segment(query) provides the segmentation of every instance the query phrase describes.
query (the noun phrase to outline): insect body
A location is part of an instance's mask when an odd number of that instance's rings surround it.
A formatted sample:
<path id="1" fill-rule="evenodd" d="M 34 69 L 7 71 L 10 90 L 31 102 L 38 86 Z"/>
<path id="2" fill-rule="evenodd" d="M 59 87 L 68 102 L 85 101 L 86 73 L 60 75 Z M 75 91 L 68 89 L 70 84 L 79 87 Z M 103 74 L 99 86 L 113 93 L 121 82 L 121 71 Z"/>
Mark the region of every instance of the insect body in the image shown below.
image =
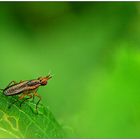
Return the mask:
<path id="1" fill-rule="evenodd" d="M 20 100 L 27 96 L 29 97 L 25 99 L 21 102 L 20 107 L 21 105 L 21 104 L 27 100 L 35 97 L 36 95 L 39 99 L 39 100 L 36 105 L 36 111 L 38 106 L 38 105 L 41 99 L 41 96 L 37 94 L 37 89 L 41 86 L 45 86 L 50 78 L 51 78 L 53 77 L 49 75 L 45 77 L 39 77 L 38 79 L 26 81 L 21 81 L 18 83 L 17 83 L 13 81 L 4 89 L 2 91 L 4 95 L 9 96 L 20 95 L 18 99 Z M 13 104 L 19 100 L 16 100 L 16 101 L 11 104 Z"/>

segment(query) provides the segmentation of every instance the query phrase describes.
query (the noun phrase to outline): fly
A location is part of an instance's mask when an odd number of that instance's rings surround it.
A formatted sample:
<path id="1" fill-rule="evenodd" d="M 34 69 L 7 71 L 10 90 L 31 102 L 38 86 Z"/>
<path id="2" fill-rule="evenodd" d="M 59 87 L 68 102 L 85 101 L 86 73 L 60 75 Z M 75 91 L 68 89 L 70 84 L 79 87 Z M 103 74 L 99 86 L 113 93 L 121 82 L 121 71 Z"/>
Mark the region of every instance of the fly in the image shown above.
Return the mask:
<path id="1" fill-rule="evenodd" d="M 14 81 L 10 82 L 6 88 L 5 89 L 1 89 L 3 94 L 6 96 L 8 96 L 21 95 L 17 98 L 19 99 L 15 101 L 11 104 L 12 105 L 18 101 L 19 100 L 24 99 L 20 104 L 20 106 L 26 101 L 29 99 L 33 98 L 33 100 L 35 96 L 39 98 L 38 102 L 36 104 L 36 110 L 37 112 L 39 102 L 41 101 L 41 96 L 37 93 L 37 89 L 41 86 L 43 86 L 47 85 L 49 79 L 53 78 L 51 77 L 53 76 L 49 75 L 45 77 L 40 77 L 36 79 L 33 80 L 21 81 L 18 83 Z M 10 108 L 12 106 L 9 106 L 9 107 Z M 29 97 L 27 98 L 24 97 Z"/>

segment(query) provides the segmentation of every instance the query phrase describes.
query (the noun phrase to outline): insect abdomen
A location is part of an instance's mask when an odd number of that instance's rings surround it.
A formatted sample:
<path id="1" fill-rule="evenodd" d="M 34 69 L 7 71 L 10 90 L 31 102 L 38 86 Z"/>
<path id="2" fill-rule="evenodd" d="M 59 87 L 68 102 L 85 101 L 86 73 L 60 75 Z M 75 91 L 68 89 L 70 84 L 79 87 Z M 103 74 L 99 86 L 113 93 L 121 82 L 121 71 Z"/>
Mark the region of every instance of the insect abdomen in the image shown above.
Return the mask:
<path id="1" fill-rule="evenodd" d="M 25 82 L 23 82 L 19 84 L 11 86 L 11 87 L 6 88 L 3 92 L 6 96 L 10 96 L 18 94 L 24 91 L 25 91 L 26 87 L 26 85 L 27 81 Z"/>

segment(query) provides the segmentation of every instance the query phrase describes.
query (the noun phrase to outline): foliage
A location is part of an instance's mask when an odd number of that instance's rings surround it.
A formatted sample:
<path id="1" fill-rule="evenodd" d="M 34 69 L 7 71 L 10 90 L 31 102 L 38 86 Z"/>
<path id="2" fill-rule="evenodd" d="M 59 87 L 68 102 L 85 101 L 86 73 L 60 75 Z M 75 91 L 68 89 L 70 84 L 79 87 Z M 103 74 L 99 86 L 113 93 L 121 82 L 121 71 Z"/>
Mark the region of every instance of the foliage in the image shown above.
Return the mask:
<path id="1" fill-rule="evenodd" d="M 41 105 L 40 104 L 38 114 L 37 113 L 34 109 L 35 107 L 35 103 L 30 102 L 23 104 L 20 108 L 18 103 L 11 106 L 11 108 L 8 108 L 9 106 L 15 99 L 12 99 L 6 96 L 1 94 L 0 96 L 1 100 L 0 105 L 0 136 L 4 138 L 62 138 L 64 133 L 61 127 L 55 119 L 52 114 L 48 107 L 43 107 L 45 106 Z"/>

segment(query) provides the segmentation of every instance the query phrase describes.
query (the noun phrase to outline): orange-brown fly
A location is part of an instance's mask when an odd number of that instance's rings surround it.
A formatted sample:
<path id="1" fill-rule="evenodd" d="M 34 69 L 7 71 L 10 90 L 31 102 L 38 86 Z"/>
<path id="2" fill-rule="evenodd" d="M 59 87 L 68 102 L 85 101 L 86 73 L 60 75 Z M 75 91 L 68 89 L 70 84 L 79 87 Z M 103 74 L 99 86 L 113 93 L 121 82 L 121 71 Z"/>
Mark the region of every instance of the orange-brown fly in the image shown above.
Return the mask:
<path id="1" fill-rule="evenodd" d="M 44 86 L 47 85 L 49 79 L 53 78 L 51 77 L 53 76 L 49 75 L 45 77 L 40 77 L 37 79 L 31 80 L 21 81 L 18 83 L 17 83 L 14 81 L 10 82 L 8 86 L 4 89 L 1 89 L 4 95 L 8 96 L 21 95 L 17 98 L 20 100 L 23 99 L 24 99 L 21 103 L 20 102 L 20 106 L 27 100 L 35 97 L 35 96 L 39 98 L 38 102 L 36 104 L 36 110 L 37 112 L 38 105 L 41 100 L 41 96 L 37 94 L 37 90 L 40 86 Z M 11 105 L 17 102 L 18 100 L 17 100 L 15 101 L 11 104 Z M 27 96 L 29 98 L 24 98 L 26 99 L 23 98 Z M 9 107 L 11 107 L 10 105 Z"/>

